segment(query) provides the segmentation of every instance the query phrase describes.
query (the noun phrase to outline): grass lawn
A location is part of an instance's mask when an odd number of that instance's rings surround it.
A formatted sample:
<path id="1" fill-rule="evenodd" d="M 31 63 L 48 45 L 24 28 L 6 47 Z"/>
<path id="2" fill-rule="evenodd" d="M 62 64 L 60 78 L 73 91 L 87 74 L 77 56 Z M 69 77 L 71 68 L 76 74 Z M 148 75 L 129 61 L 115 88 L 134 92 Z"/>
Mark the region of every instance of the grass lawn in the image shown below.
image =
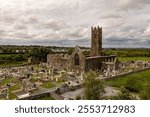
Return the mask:
<path id="1" fill-rule="evenodd" d="M 16 95 L 10 92 L 9 95 L 9 100 L 12 100 L 17 98 Z"/>
<path id="2" fill-rule="evenodd" d="M 32 76 L 30 80 L 30 81 L 34 83 L 35 82 L 37 82 L 41 79 L 38 79 L 38 76 Z"/>
<path id="3" fill-rule="evenodd" d="M 141 92 L 147 85 L 150 85 L 150 70 L 146 70 L 148 71 L 144 71 L 139 73 L 135 73 L 124 77 L 120 77 L 119 79 L 109 80 L 111 81 L 105 81 L 106 85 L 113 86 L 114 87 L 118 87 L 125 86 L 125 85 L 127 81 L 127 80 L 131 79 L 135 79 L 134 80 L 136 84 L 136 85 Z"/>
<path id="4" fill-rule="evenodd" d="M 15 94 L 11 93 L 11 91 L 9 91 L 9 99 L 7 100 L 15 100 L 17 98 Z M 0 97 L 0 101 L 1 100 L 6 100 L 6 98 L 2 98 L 2 99 Z"/>
<path id="5" fill-rule="evenodd" d="M 150 57 L 119 57 L 119 60 L 122 62 L 130 61 L 141 60 L 146 61 L 150 61 Z"/>
<path id="6" fill-rule="evenodd" d="M 15 57 L 19 55 L 24 55 L 22 54 L 1 54 L 0 52 L 0 58 L 6 58 L 11 57 Z"/>
<path id="7" fill-rule="evenodd" d="M 7 79 L 3 79 L 0 84 L 0 87 L 6 84 L 11 83 L 12 79 L 13 78 L 5 78 Z"/>
<path id="8" fill-rule="evenodd" d="M 12 81 L 16 81 L 18 79 L 15 77 L 8 77 L 5 79 L 1 80 L 0 85 L 0 87 L 6 84 L 8 84 L 12 82 Z M 14 83 L 21 83 L 18 81 L 16 82 Z"/>
<path id="9" fill-rule="evenodd" d="M 31 94 L 37 93 L 39 90 L 37 89 L 36 89 L 29 91 Z"/>
<path id="10" fill-rule="evenodd" d="M 10 86 L 10 91 L 19 90 L 21 87 L 19 85 L 15 85 L 11 87 Z"/>
<path id="11" fill-rule="evenodd" d="M 45 88 L 49 88 L 47 89 L 55 87 L 57 85 L 55 85 L 50 82 L 46 82 L 41 85 L 41 86 Z"/>

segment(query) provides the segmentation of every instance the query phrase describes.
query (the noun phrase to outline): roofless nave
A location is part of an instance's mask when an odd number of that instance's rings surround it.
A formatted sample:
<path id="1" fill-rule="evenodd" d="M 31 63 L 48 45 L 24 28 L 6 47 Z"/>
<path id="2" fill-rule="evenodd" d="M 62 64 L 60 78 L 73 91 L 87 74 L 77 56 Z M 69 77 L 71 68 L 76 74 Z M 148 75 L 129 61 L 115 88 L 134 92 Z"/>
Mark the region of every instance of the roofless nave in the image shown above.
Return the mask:
<path id="1" fill-rule="evenodd" d="M 115 55 L 107 56 L 103 56 L 102 53 L 102 27 L 98 27 L 100 26 L 96 27 L 91 27 L 91 48 L 90 55 L 89 57 L 85 57 L 80 47 L 76 46 L 74 49 L 74 50 L 71 55 L 65 54 L 49 54 L 47 57 L 47 62 L 52 68 L 57 69 L 66 69 L 71 71 L 75 73 L 77 74 L 75 75 L 79 75 L 82 73 L 89 71 L 90 69 L 96 71 L 101 71 L 108 70 L 108 69 L 112 71 L 116 69 L 118 64 L 117 63 L 117 56 Z"/>

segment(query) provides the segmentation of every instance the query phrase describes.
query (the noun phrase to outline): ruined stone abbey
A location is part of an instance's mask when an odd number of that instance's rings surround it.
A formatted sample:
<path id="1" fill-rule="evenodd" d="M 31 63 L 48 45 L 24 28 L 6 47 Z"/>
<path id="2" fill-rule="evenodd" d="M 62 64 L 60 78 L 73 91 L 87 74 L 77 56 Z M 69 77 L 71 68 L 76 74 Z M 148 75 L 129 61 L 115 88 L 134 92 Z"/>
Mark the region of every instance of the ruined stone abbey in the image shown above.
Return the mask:
<path id="1" fill-rule="evenodd" d="M 65 69 L 73 72 L 78 75 L 80 75 L 80 74 L 88 71 L 91 70 L 103 72 L 106 71 L 112 71 L 116 69 L 117 69 L 117 56 L 115 55 L 107 56 L 103 56 L 102 53 L 102 27 L 92 27 L 91 30 L 91 47 L 90 56 L 86 57 L 84 55 L 80 47 L 76 46 L 74 49 L 74 50 L 71 55 L 65 54 L 49 54 L 47 57 L 47 61 L 48 65 L 54 69 Z"/>

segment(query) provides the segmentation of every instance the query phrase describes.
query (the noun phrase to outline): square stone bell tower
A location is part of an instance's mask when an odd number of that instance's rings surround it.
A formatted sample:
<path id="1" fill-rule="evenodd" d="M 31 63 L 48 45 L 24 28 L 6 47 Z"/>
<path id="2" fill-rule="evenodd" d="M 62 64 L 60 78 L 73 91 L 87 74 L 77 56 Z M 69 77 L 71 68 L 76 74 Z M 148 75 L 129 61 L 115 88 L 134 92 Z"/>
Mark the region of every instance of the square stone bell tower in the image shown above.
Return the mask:
<path id="1" fill-rule="evenodd" d="M 102 27 L 98 27 L 100 26 L 96 27 L 91 27 L 91 51 L 90 55 L 93 56 L 101 56 L 102 52 Z"/>

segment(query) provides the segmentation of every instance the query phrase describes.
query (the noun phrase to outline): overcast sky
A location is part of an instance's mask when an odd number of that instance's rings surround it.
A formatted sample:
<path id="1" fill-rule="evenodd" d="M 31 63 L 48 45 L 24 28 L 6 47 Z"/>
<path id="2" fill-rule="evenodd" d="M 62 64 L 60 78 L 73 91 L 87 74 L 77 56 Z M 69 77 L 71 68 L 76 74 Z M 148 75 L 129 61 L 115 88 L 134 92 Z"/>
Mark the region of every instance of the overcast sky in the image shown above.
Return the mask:
<path id="1" fill-rule="evenodd" d="M 98 26 L 103 27 L 103 47 L 150 47 L 150 0 L 0 0 L 0 45 L 4 44 L 35 45 L 45 45 L 68 46 L 73 46 L 77 45 L 84 46 L 90 46 L 90 41 L 91 37 L 90 34 L 90 30 L 91 26 Z"/>

